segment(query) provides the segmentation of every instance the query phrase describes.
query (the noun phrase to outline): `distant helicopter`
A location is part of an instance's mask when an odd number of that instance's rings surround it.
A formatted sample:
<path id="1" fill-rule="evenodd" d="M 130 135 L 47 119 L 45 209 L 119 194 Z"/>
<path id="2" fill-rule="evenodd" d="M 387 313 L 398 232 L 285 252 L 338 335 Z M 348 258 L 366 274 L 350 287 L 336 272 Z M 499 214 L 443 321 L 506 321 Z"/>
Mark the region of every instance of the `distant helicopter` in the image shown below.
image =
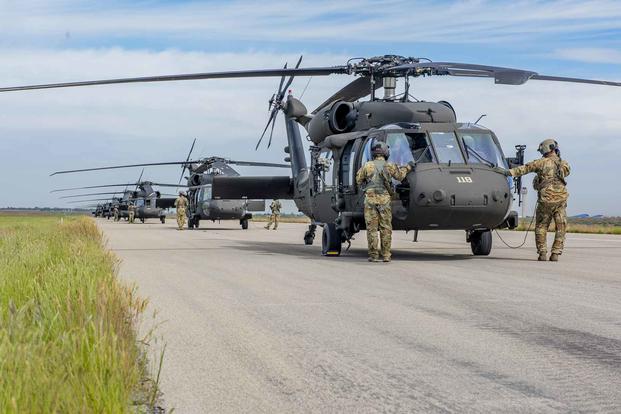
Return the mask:
<path id="1" fill-rule="evenodd" d="M 60 192 L 87 189 L 101 188 L 120 187 L 124 186 L 126 188 L 122 192 L 122 196 L 102 199 L 76 200 L 75 203 L 91 201 L 109 201 L 101 206 L 101 216 L 109 219 L 113 214 L 114 206 L 118 207 L 120 218 L 128 218 L 128 207 L 129 203 L 133 203 L 136 207 L 136 218 L 144 223 L 146 219 L 151 219 L 155 218 L 159 219 L 161 223 L 165 223 L 166 217 L 166 209 L 174 207 L 174 201 L 176 197 L 163 197 L 159 191 L 154 190 L 153 186 L 174 187 L 177 185 L 160 183 L 155 183 L 148 181 L 141 181 L 142 175 L 137 183 L 113 184 L 68 188 L 54 190 L 51 192 Z M 72 198 L 83 197 L 93 195 L 102 195 L 107 193 L 91 193 L 67 196 L 62 198 Z M 135 186 L 135 190 L 126 190 L 130 186 Z"/>
<path id="2" fill-rule="evenodd" d="M 394 230 L 409 230 L 464 229 L 474 255 L 488 255 L 492 247 L 491 230 L 504 227 L 515 228 L 518 214 L 512 211 L 511 181 L 492 169 L 497 166 L 508 168 L 520 164 L 523 153 L 519 146 L 515 157 L 506 158 L 493 131 L 476 124 L 458 122 L 454 108 L 447 102 L 411 101 L 410 79 L 429 76 L 456 76 L 494 79 L 496 84 L 521 85 L 530 80 L 569 82 L 613 86 L 621 86 L 618 82 L 540 75 L 531 71 L 503 67 L 447 62 L 435 62 L 421 58 L 386 55 L 369 58 L 350 59 L 346 65 L 326 67 L 300 68 L 301 58 L 294 68 L 248 70 L 115 79 L 0 88 L 0 92 L 126 83 L 235 78 L 280 77 L 280 86 L 270 100 L 271 113 L 257 148 L 271 123 L 270 146 L 275 120 L 280 111 L 284 112 L 288 144 L 285 151 L 291 164 L 292 177 L 244 177 L 214 176 L 212 183 L 212 197 L 225 199 L 246 198 L 292 198 L 300 210 L 313 220 L 304 237 L 305 244 L 312 244 L 317 224 L 323 226 L 322 255 L 340 256 L 342 245 L 365 227 L 363 212 L 364 189 L 355 183 L 355 173 L 370 157 L 370 146 L 377 141 L 387 142 L 391 148 L 390 160 L 400 164 L 412 161 L 417 165 L 403 182 L 395 183 L 397 193 L 392 206 Z M 285 95 L 295 76 L 326 76 L 335 74 L 355 75 L 359 77 L 328 98 L 311 113 L 291 94 Z M 309 167 L 306 160 L 299 124 L 305 128 L 311 141 Z M 396 94 L 397 78 L 404 78 L 404 93 Z M 376 96 L 376 89 L 384 88 L 383 98 Z M 370 101 L 357 101 L 370 94 Z"/>
<path id="3" fill-rule="evenodd" d="M 167 184 L 167 186 L 186 188 L 189 202 L 188 215 L 188 229 L 199 228 L 200 220 L 238 220 L 243 229 L 248 229 L 249 221 L 252 217 L 252 211 L 265 211 L 265 200 L 247 199 L 213 199 L 212 194 L 212 185 L 214 177 L 240 177 L 239 173 L 229 165 L 281 168 L 291 168 L 288 164 L 232 160 L 218 157 L 211 157 L 195 160 L 190 160 L 196 141 L 195 139 L 185 161 L 162 162 L 112 166 L 54 172 L 52 175 L 113 169 L 152 166 L 173 165 L 182 165 L 182 170 L 178 185 Z M 187 184 L 180 184 L 187 169 L 188 173 Z"/>

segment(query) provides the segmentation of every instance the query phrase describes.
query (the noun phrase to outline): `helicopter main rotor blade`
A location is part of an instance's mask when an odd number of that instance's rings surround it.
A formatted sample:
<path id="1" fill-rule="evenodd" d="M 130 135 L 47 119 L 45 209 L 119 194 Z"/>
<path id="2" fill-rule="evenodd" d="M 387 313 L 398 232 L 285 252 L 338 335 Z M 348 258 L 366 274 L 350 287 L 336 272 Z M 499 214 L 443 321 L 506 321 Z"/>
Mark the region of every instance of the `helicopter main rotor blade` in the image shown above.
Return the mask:
<path id="1" fill-rule="evenodd" d="M 312 113 L 314 115 L 327 106 L 337 100 L 355 101 L 368 95 L 371 94 L 371 77 L 365 77 L 356 78 L 356 79 L 348 84 L 340 90 L 332 95 L 316 108 Z M 375 90 L 382 86 L 381 82 L 375 82 L 373 86 Z"/>
<path id="2" fill-rule="evenodd" d="M 110 199 L 109 198 L 105 198 L 103 199 L 95 199 L 81 200 L 67 201 L 68 204 L 81 203 L 87 202 L 102 201 L 110 201 Z"/>
<path id="3" fill-rule="evenodd" d="M 232 160 L 227 160 L 227 163 L 242 166 L 250 166 L 265 167 L 286 168 L 290 168 L 292 167 L 288 164 L 282 164 L 276 163 L 260 162 L 242 161 Z"/>
<path id="4" fill-rule="evenodd" d="M 262 77 L 301 76 L 327 76 L 333 74 L 348 74 L 348 66 L 334 66 L 332 67 L 325 67 L 286 69 L 287 68 L 232 71 L 197 73 L 154 76 L 110 79 L 86 81 L 58 83 L 30 85 L 0 88 L 0 92 L 5 92 L 29 90 L 61 88 L 116 84 L 139 83 L 194 80 L 217 79 L 253 78 Z"/>
<path id="5" fill-rule="evenodd" d="M 114 169 L 119 169 L 137 167 L 157 166 L 164 165 L 183 165 L 189 163 L 186 161 L 180 161 L 176 162 L 167 162 L 149 163 L 135 164 L 125 165 L 111 166 L 99 167 L 82 169 L 59 171 L 55 172 L 49 175 L 52 176 L 62 174 L 75 173 L 82 172 L 103 170 Z"/>
<path id="6" fill-rule="evenodd" d="M 116 187 L 123 187 L 132 186 L 136 184 L 137 183 L 130 183 L 128 184 L 115 184 L 105 185 L 89 186 L 81 187 L 69 188 L 57 189 L 50 191 L 52 193 L 66 191 L 85 189 L 101 188 Z"/>
<path id="7" fill-rule="evenodd" d="M 58 197 L 61 199 L 73 198 L 89 196 L 102 195 L 111 195 L 113 196 L 117 194 L 117 192 L 102 192 L 100 193 L 91 193 L 75 195 L 66 196 Z"/>
<path id="8" fill-rule="evenodd" d="M 536 72 L 519 69 L 503 67 L 451 62 L 422 62 L 406 64 L 395 67 L 391 69 L 396 72 L 405 72 L 413 70 L 421 70 L 428 69 L 432 70 L 431 75 L 444 75 L 468 77 L 483 77 L 494 78 L 495 84 L 516 85 L 521 85 L 532 79 L 539 80 L 580 83 L 593 84 L 609 86 L 621 86 L 621 82 L 616 82 L 599 80 L 553 76 L 540 75 Z"/>

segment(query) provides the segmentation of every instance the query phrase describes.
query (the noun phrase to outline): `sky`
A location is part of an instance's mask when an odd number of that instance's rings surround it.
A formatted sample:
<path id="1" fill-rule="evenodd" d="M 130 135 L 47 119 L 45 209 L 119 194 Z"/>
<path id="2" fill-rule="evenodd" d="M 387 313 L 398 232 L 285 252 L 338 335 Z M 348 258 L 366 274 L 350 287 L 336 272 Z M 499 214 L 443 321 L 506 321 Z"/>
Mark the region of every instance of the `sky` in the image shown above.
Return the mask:
<path id="1" fill-rule="evenodd" d="M 279 67 L 304 55 L 302 66 L 343 65 L 349 58 L 393 54 L 448 61 L 516 67 L 544 74 L 621 81 L 621 1 L 530 0 L 514 1 L 371 1 L 218 1 L 110 0 L 103 2 L 72 0 L 45 1 L 0 0 L 0 86 L 134 76 Z M 136 181 L 141 169 L 133 169 L 50 177 L 51 171 L 113 164 L 184 160 L 194 137 L 198 139 L 194 156 L 222 156 L 236 159 L 282 162 L 285 142 L 284 125 L 278 122 L 272 147 L 253 150 L 268 117 L 267 102 L 278 85 L 278 79 L 247 79 L 176 82 L 4 93 L 0 97 L 0 206 L 72 206 L 48 191 L 55 188 Z M 448 100 L 456 109 L 459 121 L 473 121 L 485 113 L 483 123 L 497 134 L 508 157 L 516 144 L 527 144 L 527 159 L 537 158 L 536 147 L 541 140 L 552 136 L 559 141 L 564 159 L 571 164 L 569 213 L 621 215 L 621 195 L 616 172 L 621 152 L 621 88 L 534 81 L 521 86 L 494 85 L 490 79 L 436 77 L 414 80 L 413 95 L 428 101 Z M 295 79 L 292 91 L 311 109 L 352 79 L 342 74 L 327 78 Z M 177 182 L 181 170 L 176 167 L 147 168 L 143 176 L 154 181 Z M 243 174 L 283 174 L 282 170 L 239 168 Z"/>

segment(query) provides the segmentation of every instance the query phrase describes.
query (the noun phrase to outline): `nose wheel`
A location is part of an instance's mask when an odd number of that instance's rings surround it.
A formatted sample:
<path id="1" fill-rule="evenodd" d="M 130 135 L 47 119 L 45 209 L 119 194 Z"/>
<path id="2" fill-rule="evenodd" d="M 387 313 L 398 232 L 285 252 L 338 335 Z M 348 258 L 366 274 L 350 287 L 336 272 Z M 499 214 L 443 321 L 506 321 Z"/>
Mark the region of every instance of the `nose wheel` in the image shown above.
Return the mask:
<path id="1" fill-rule="evenodd" d="M 467 239 L 470 241 L 472 253 L 476 256 L 486 256 L 490 254 L 492 247 L 492 234 L 490 230 L 486 230 L 482 231 L 474 231 L 470 232 Z"/>

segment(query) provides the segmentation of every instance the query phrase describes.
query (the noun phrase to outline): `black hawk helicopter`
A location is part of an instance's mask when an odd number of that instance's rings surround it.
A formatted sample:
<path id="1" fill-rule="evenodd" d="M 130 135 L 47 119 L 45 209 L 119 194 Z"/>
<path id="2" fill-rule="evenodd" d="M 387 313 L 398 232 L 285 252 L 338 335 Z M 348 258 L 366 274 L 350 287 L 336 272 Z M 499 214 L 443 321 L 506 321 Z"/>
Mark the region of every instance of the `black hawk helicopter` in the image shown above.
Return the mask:
<path id="1" fill-rule="evenodd" d="M 109 219 L 113 214 L 114 207 L 118 207 L 120 218 L 128 218 L 128 207 L 131 202 L 136 206 L 136 218 L 143 223 L 148 219 L 159 219 L 161 223 L 165 223 L 166 215 L 166 209 L 174 207 L 175 197 L 163 197 L 160 191 L 156 191 L 152 186 L 173 187 L 177 185 L 160 183 L 154 183 L 150 181 L 139 181 L 135 183 L 113 184 L 57 189 L 51 192 L 60 192 L 87 189 L 118 187 L 126 187 L 122 192 L 122 196 L 109 198 L 70 201 L 69 203 L 78 203 L 98 201 L 108 201 L 101 206 L 101 216 Z M 112 194 L 115 195 L 120 192 L 114 193 L 97 193 L 81 194 L 62 197 L 60 198 L 75 198 L 96 195 Z M 130 186 L 135 186 L 135 190 L 126 190 Z"/>
<path id="2" fill-rule="evenodd" d="M 449 102 L 411 101 L 410 96 L 410 79 L 429 76 L 455 76 L 493 79 L 496 84 L 521 85 L 530 80 L 569 82 L 613 86 L 621 86 L 619 82 L 541 75 L 532 71 L 502 67 L 450 62 L 435 62 L 421 58 L 386 55 L 369 58 L 351 59 L 342 66 L 300 68 L 301 57 L 295 68 L 265 69 L 168 75 L 35 85 L 0 88 L 0 92 L 113 84 L 234 78 L 280 77 L 280 86 L 270 100 L 271 113 L 260 142 L 271 123 L 272 127 L 280 110 L 284 113 L 288 145 L 284 148 L 291 165 L 292 177 L 238 177 L 214 176 L 212 184 L 212 197 L 225 199 L 246 198 L 290 198 L 313 222 L 304 237 L 305 243 L 312 244 L 317 224 L 323 226 L 322 254 L 335 256 L 341 253 L 341 244 L 366 227 L 363 216 L 363 190 L 355 182 L 355 172 L 369 157 L 369 149 L 374 141 L 386 141 L 391 147 L 391 162 L 414 161 L 416 168 L 401 182 L 396 184 L 396 198 L 393 202 L 393 226 L 395 230 L 463 229 L 475 255 L 489 255 L 492 245 L 491 229 L 517 226 L 517 214 L 511 211 L 512 197 L 510 180 L 492 170 L 496 166 L 508 167 L 520 164 L 524 149 L 517 148 L 516 157 L 506 158 L 493 131 L 475 124 L 457 122 L 456 112 Z M 310 114 L 301 101 L 286 92 L 295 76 L 327 76 L 335 74 L 356 75 L 356 79 L 328 98 Z M 309 166 L 306 159 L 299 125 L 305 128 L 311 141 Z M 396 94 L 397 78 L 404 78 L 405 93 Z M 384 87 L 384 97 L 377 97 L 376 89 Z M 369 94 L 370 101 L 358 101 Z M 514 186 L 519 195 L 520 186 Z"/>
<path id="3" fill-rule="evenodd" d="M 196 141 L 195 139 L 185 161 L 177 161 L 113 166 L 61 171 L 56 172 L 51 175 L 125 168 L 169 165 L 182 165 L 182 170 L 179 184 L 165 184 L 172 187 L 187 188 L 189 204 L 187 211 L 188 219 L 188 229 L 198 228 L 201 220 L 238 220 L 243 230 L 248 228 L 248 224 L 253 211 L 265 211 L 265 200 L 251 199 L 213 199 L 212 194 L 212 185 L 214 177 L 240 177 L 239 173 L 229 165 L 281 168 L 290 168 L 290 164 L 284 164 L 234 160 L 217 157 L 211 157 L 195 160 L 190 160 Z M 188 175 L 186 176 L 187 184 L 181 184 L 187 169 Z M 171 206 L 175 204 L 173 198 Z M 282 177 L 288 180 L 290 177 Z"/>

